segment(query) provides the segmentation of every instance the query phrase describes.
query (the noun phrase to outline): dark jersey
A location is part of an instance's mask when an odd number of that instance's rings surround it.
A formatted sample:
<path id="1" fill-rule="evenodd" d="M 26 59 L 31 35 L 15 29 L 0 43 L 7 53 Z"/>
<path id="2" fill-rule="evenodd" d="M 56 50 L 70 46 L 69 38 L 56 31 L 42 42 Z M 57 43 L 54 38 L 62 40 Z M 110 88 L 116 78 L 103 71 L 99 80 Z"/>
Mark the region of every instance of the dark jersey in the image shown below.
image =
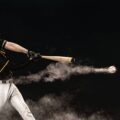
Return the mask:
<path id="1" fill-rule="evenodd" d="M 6 55 L 7 54 L 3 51 L 4 49 L 4 47 L 6 43 L 6 40 L 0 39 L 0 80 L 3 80 L 9 78 L 11 73 L 9 69 L 9 64 L 10 62 Z"/>

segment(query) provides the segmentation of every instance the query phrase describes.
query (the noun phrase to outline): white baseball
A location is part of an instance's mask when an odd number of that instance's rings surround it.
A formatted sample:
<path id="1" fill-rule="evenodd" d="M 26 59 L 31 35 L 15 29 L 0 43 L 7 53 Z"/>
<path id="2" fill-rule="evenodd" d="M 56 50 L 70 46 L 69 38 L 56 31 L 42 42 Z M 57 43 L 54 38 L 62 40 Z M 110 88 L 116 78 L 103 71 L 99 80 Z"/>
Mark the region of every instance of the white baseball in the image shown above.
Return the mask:
<path id="1" fill-rule="evenodd" d="M 109 67 L 108 68 L 108 72 L 111 73 L 115 73 L 117 70 L 115 66 L 111 66 Z"/>

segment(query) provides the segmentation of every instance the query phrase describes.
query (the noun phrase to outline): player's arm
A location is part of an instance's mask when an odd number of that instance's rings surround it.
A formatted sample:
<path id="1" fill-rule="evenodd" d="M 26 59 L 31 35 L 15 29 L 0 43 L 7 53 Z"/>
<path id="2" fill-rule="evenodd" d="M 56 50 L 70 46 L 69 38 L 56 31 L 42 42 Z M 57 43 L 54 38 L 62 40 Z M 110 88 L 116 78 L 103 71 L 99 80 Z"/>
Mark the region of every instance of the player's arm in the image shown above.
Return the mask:
<path id="1" fill-rule="evenodd" d="M 28 53 L 28 49 L 27 49 L 20 45 L 16 43 L 5 40 L 4 41 L 4 48 L 11 51 L 16 52 L 27 54 Z"/>
<path id="2" fill-rule="evenodd" d="M 5 40 L 1 40 L 0 38 L 0 45 L 2 49 L 5 49 L 15 52 L 26 54 L 30 60 L 36 59 L 37 58 L 41 58 L 41 57 L 40 53 L 38 53 L 31 51 L 24 47 L 16 43 Z"/>

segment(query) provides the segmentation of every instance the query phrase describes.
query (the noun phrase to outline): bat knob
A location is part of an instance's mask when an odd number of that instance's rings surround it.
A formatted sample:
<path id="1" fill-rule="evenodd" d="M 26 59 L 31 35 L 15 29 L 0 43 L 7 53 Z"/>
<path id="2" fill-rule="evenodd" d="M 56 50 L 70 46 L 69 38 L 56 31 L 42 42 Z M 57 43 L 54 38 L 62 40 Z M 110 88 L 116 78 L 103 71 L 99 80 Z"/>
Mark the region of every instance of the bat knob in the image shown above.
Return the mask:
<path id="1" fill-rule="evenodd" d="M 111 74 L 116 72 L 117 70 L 115 66 L 112 66 L 108 67 L 108 72 L 111 73 Z"/>

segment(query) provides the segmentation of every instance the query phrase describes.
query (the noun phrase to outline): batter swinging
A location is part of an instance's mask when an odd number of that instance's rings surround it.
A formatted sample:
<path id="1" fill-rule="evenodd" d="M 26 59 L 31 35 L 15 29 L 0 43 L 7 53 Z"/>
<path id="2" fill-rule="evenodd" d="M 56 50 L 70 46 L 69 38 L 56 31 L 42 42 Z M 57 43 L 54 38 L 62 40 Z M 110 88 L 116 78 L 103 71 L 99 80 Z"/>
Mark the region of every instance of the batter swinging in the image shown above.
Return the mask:
<path id="1" fill-rule="evenodd" d="M 7 101 L 16 109 L 23 119 L 24 120 L 35 120 L 34 116 L 33 115 L 25 102 L 20 92 L 14 83 L 13 84 L 9 78 L 11 76 L 10 72 L 11 71 L 7 69 L 9 62 L 9 61 L 6 56 L 4 52 L 1 51 L 5 49 L 15 52 L 17 52 L 22 53 L 27 55 L 30 60 L 31 60 L 38 57 L 39 56 L 40 58 L 40 54 L 38 53 L 37 53 L 30 51 L 27 49 L 17 44 L 6 40 L 0 39 L 0 62 L 1 60 L 0 67 L 0 111 L 4 105 L 5 105 Z M 6 74 L 7 72 L 7 76 Z"/>

